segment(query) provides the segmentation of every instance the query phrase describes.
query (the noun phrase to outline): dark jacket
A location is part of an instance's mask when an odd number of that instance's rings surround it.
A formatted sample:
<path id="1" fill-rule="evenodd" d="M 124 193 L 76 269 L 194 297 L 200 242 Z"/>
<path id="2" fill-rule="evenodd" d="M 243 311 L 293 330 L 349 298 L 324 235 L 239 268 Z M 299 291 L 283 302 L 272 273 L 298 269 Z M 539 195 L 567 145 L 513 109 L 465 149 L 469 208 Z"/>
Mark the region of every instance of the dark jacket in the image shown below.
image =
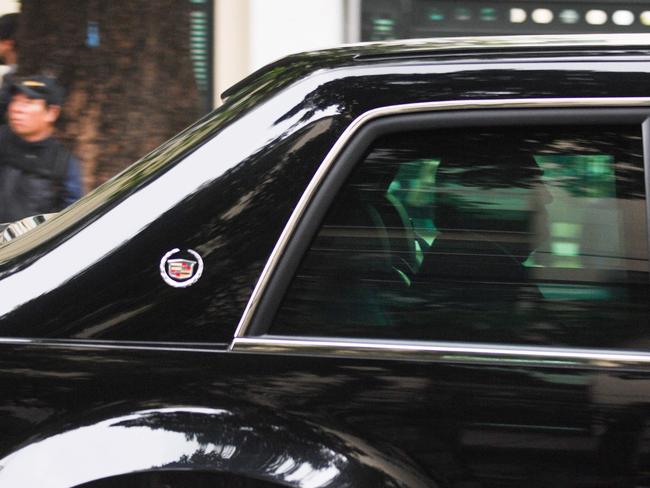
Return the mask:
<path id="1" fill-rule="evenodd" d="M 81 196 L 81 180 L 78 160 L 59 142 L 52 138 L 36 142 L 27 142 L 12 133 L 7 126 L 1 126 L 0 131 L 0 222 L 10 222 L 29 216 L 60 211 Z"/>

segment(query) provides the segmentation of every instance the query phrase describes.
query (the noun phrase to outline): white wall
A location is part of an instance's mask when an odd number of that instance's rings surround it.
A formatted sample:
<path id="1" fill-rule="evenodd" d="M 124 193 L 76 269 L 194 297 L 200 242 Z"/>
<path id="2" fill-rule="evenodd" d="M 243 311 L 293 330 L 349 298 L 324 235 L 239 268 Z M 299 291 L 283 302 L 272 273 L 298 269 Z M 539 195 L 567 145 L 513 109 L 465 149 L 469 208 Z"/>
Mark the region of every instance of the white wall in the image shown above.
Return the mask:
<path id="1" fill-rule="evenodd" d="M 17 0 L 0 0 L 0 16 L 4 15 L 8 13 L 12 13 L 19 12 L 20 8 L 19 1 Z"/>
<path id="2" fill-rule="evenodd" d="M 344 0 L 248 0 L 250 4 L 250 72 L 288 54 L 303 51 L 331 47 L 344 42 L 346 36 Z"/>
<path id="3" fill-rule="evenodd" d="M 250 73 L 250 6 L 248 0 L 215 0 L 214 17 L 215 34 L 214 39 L 214 103 L 216 107 L 220 102 L 220 93 Z"/>
<path id="4" fill-rule="evenodd" d="M 215 104 L 219 104 L 219 94 L 234 83 L 266 64 L 292 53 L 330 47 L 346 42 L 358 41 L 358 15 L 360 0 L 214 0 L 215 8 Z"/>

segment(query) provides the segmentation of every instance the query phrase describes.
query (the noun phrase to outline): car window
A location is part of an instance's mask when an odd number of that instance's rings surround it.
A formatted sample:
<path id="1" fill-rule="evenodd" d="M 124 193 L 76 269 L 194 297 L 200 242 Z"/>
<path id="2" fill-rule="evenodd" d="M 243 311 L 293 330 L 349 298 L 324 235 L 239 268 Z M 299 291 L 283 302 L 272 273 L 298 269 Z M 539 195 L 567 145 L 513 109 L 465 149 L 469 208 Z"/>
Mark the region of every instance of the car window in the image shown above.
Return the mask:
<path id="1" fill-rule="evenodd" d="M 377 139 L 342 188 L 301 263 L 270 329 L 271 334 L 289 335 L 385 338 L 519 344 L 534 344 L 634 348 L 650 346 L 648 327 L 648 283 L 647 238 L 641 130 L 639 126 L 596 126 L 575 126 L 442 129 L 396 133 Z"/>

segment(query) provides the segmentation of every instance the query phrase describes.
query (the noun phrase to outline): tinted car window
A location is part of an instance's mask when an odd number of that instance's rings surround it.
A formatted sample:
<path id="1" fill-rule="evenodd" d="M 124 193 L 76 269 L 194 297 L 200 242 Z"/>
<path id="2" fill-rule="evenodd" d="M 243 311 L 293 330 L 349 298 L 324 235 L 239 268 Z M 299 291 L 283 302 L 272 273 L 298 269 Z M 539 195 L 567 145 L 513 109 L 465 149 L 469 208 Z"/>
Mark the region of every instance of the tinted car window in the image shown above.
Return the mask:
<path id="1" fill-rule="evenodd" d="M 432 130 L 388 135 L 376 140 L 339 194 L 301 264 L 270 330 L 273 334 L 410 339 L 635 348 L 648 343 L 648 272 L 641 130 L 638 126 L 599 126 Z"/>

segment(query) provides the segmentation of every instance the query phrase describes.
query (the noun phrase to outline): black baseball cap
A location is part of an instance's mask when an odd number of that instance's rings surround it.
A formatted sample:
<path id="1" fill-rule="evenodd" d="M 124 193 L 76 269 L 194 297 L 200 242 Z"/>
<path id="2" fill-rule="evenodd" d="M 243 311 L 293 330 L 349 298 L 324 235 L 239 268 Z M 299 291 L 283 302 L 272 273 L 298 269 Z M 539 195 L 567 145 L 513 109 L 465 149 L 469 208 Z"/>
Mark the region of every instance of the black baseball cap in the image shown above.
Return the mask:
<path id="1" fill-rule="evenodd" d="M 10 13 L 12 14 L 7 14 L 0 17 L 0 40 L 15 40 L 15 34 L 17 30 L 17 25 L 19 14 L 15 13 Z"/>
<path id="2" fill-rule="evenodd" d="M 19 78 L 14 81 L 11 87 L 10 92 L 12 96 L 19 92 L 24 94 L 30 98 L 35 99 L 44 99 L 48 105 L 61 105 L 63 101 L 63 97 L 64 93 L 62 88 L 58 84 L 55 79 L 48 76 L 40 75 L 35 76 Z"/>

